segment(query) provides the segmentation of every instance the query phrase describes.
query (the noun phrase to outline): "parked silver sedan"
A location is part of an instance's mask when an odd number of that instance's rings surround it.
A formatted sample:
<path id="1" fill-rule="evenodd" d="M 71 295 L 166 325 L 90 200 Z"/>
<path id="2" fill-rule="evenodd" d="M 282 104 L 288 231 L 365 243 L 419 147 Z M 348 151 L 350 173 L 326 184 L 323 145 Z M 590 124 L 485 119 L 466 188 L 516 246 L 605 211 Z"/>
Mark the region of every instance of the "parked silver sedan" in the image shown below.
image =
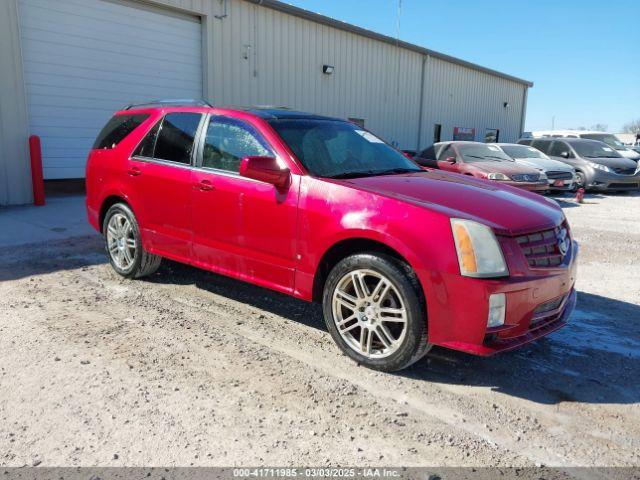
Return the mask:
<path id="1" fill-rule="evenodd" d="M 516 163 L 535 168 L 540 171 L 545 173 L 549 181 L 549 189 L 559 191 L 570 191 L 574 189 L 576 180 L 575 169 L 565 163 L 551 159 L 547 155 L 535 148 L 525 145 L 506 143 L 497 143 L 496 146 L 500 147 L 503 152 L 514 160 Z"/>

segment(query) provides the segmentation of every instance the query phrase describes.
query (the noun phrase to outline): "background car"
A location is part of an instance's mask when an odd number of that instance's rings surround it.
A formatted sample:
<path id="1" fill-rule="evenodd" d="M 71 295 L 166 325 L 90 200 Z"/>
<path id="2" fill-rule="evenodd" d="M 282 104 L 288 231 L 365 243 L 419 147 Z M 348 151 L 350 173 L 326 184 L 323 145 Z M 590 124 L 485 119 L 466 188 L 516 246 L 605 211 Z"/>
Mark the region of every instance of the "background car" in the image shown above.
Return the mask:
<path id="1" fill-rule="evenodd" d="M 548 180 L 545 174 L 537 169 L 516 163 L 498 147 L 478 142 L 456 141 L 440 142 L 420 152 L 414 159 L 419 165 L 469 175 L 479 178 L 493 180 L 526 190 L 542 193 L 549 189 Z"/>
<path id="2" fill-rule="evenodd" d="M 553 159 L 564 162 L 576 169 L 576 181 L 579 187 L 592 190 L 635 190 L 640 188 L 640 168 L 636 162 L 623 157 L 615 150 L 602 142 L 592 140 L 573 138 L 544 138 L 540 139 L 520 139 L 517 144 L 529 145 L 543 152 Z"/>
<path id="3" fill-rule="evenodd" d="M 518 164 L 534 168 L 542 172 L 547 176 L 550 190 L 563 191 L 574 189 L 575 179 L 575 169 L 566 163 L 551 159 L 545 154 L 539 150 L 530 146 L 510 143 L 500 143 L 495 145 L 501 148 L 501 150 Z"/>
<path id="4" fill-rule="evenodd" d="M 533 138 L 553 137 L 554 138 L 578 138 L 601 141 L 605 143 L 610 147 L 614 149 L 622 156 L 633 160 L 637 162 L 640 160 L 640 154 L 624 145 L 615 135 L 605 132 L 573 130 L 553 130 L 549 131 L 540 131 L 530 132 Z"/>

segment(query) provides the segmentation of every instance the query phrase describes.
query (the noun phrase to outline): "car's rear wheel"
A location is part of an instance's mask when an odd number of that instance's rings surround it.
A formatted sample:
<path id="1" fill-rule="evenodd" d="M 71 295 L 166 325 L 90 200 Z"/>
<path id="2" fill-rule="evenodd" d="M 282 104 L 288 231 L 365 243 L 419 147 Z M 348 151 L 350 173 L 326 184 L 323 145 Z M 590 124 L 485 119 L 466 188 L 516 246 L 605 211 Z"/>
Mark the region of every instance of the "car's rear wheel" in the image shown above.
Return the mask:
<path id="1" fill-rule="evenodd" d="M 125 203 L 117 203 L 109 208 L 104 218 L 103 229 L 106 250 L 113 268 L 118 274 L 128 278 L 140 278 L 152 274 L 159 268 L 162 259 L 158 256 L 145 251 L 142 245 L 137 221 L 131 209 Z"/>
<path id="2" fill-rule="evenodd" d="M 428 351 L 426 315 L 423 296 L 414 272 L 408 265 L 390 256 L 378 254 L 357 254 L 343 259 L 331 271 L 325 284 L 323 299 L 324 316 L 329 331 L 335 341 L 346 354 L 357 362 L 370 368 L 385 371 L 395 371 L 405 368 L 421 358 Z"/>

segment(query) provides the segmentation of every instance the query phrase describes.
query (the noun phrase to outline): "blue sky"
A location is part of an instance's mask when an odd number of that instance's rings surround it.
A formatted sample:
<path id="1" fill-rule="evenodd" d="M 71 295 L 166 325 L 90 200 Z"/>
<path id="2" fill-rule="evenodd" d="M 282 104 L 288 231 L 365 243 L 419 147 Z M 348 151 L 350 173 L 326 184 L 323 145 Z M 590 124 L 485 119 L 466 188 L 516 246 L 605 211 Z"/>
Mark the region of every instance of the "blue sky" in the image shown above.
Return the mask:
<path id="1" fill-rule="evenodd" d="M 553 115 L 556 128 L 590 127 L 598 123 L 608 125 L 608 131 L 617 132 L 625 122 L 640 118 L 640 0 L 537 0 L 495 0 L 491 1 L 465 0 L 446 1 L 436 0 L 402 0 L 400 39 L 535 82 L 534 87 L 529 91 L 526 130 L 550 129 Z M 286 0 L 294 5 L 395 37 L 397 30 L 397 0 Z"/>

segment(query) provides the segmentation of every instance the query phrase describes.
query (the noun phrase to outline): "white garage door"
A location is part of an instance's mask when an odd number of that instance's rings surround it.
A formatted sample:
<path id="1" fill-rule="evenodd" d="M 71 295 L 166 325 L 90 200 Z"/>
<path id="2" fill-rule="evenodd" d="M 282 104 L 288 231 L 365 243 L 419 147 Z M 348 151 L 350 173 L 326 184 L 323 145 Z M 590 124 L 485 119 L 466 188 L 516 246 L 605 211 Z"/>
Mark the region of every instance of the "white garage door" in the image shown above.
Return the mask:
<path id="1" fill-rule="evenodd" d="M 164 98 L 202 98 L 202 33 L 199 19 L 171 12 L 118 1 L 102 0 L 19 0 L 19 6 L 25 79 L 27 90 L 30 132 L 41 136 L 45 179 L 82 178 L 88 152 L 99 131 L 115 111 L 126 104 Z"/>

